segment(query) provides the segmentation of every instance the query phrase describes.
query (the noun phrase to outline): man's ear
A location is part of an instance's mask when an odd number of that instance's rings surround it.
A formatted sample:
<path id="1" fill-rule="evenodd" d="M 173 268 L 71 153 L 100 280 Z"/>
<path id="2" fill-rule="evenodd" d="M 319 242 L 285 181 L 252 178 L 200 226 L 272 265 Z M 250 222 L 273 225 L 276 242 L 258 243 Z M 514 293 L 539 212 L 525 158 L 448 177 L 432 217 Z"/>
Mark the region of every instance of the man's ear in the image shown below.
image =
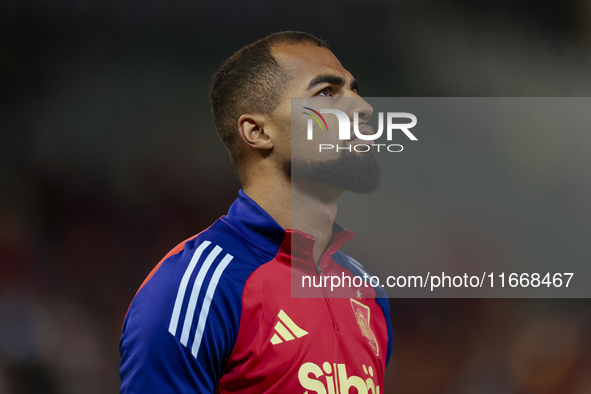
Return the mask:
<path id="1" fill-rule="evenodd" d="M 241 138 L 248 146 L 257 150 L 264 150 L 269 151 L 274 147 L 273 134 L 270 120 L 267 115 L 255 114 L 243 114 L 238 121 L 238 130 Z"/>

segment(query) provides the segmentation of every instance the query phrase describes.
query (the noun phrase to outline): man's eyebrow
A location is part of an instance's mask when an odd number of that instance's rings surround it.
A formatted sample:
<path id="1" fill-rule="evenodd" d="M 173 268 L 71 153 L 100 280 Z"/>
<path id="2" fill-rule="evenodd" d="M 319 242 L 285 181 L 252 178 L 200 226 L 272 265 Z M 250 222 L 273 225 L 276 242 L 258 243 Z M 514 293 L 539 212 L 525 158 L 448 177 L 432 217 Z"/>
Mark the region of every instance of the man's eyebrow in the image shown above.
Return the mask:
<path id="1" fill-rule="evenodd" d="M 308 87 L 308 90 L 312 89 L 315 86 L 322 83 L 328 83 L 332 85 L 345 86 L 345 81 L 342 77 L 335 75 L 325 74 L 327 75 L 321 75 L 314 78 L 310 83 Z M 350 89 L 356 92 L 358 91 L 358 85 L 356 80 L 352 79 L 350 83 Z"/>
<path id="2" fill-rule="evenodd" d="M 342 86 L 345 84 L 345 80 L 341 77 L 336 75 L 325 74 L 327 75 L 320 75 L 312 79 L 313 80 L 309 83 L 308 90 L 312 89 L 315 86 L 322 83 L 328 83 L 334 85 L 338 85 Z"/>

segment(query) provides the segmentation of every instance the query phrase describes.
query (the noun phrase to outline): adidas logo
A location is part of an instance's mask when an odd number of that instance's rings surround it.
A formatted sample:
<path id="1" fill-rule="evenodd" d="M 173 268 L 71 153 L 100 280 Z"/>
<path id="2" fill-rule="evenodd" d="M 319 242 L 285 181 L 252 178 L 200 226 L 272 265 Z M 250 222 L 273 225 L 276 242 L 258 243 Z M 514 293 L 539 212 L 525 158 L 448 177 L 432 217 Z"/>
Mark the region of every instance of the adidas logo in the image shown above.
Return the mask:
<path id="1" fill-rule="evenodd" d="M 278 314 L 279 321 L 277 323 L 274 328 L 276 332 L 270 340 L 273 345 L 293 340 L 296 338 L 300 338 L 308 334 L 308 332 L 302 329 L 295 324 L 287 315 L 282 309 Z"/>

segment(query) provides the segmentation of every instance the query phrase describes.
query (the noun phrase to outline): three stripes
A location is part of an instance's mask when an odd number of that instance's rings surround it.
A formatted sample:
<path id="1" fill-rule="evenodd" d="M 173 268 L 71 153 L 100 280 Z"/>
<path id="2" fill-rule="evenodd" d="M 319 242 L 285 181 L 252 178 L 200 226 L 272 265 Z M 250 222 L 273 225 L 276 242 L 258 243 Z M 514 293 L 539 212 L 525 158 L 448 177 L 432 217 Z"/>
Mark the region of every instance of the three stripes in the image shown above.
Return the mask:
<path id="1" fill-rule="evenodd" d="M 204 280 L 214 261 L 223 249 L 216 245 L 209 253 L 200 267 L 192 287 L 181 333 L 180 341 L 186 348 L 189 338 L 190 330 L 192 325 L 196 309 L 199 294 L 204 284 Z M 227 252 L 222 260 L 215 269 L 212 276 L 206 291 L 205 297 L 198 316 L 197 325 L 195 336 L 191 349 L 191 353 L 196 357 L 200 346 L 213 296 L 220 278 L 227 266 L 234 257 Z M 189 264 L 181 280 L 177 294 L 169 327 L 169 331 L 172 335 L 176 335 L 182 307 L 185 297 L 189 281 L 203 253 L 211 243 L 210 241 L 204 241 L 195 251 Z"/>
<path id="2" fill-rule="evenodd" d="M 365 269 L 358 261 L 348 255 L 346 256 L 350 263 L 361 271 L 361 272 L 369 275 Z"/>
<path id="3" fill-rule="evenodd" d="M 184 317 L 180 340 L 183 346 L 187 347 L 191 328 L 197 307 L 198 298 L 204 283 L 205 278 L 211 268 L 213 263 L 223 249 L 216 244 L 200 266 L 189 296 L 188 306 Z M 206 293 L 198 317 L 194 340 L 191 349 L 192 355 L 196 358 L 200 347 L 212 300 L 220 278 L 226 268 L 234 257 L 227 253 L 215 269 L 207 288 Z M 187 268 L 184 273 L 179 286 L 168 330 L 172 335 L 176 336 L 183 305 L 191 277 L 204 252 L 212 242 L 204 241 L 196 249 Z M 273 345 L 305 336 L 309 333 L 299 327 L 281 309 L 278 315 L 279 320 L 274 328 L 276 332 L 270 340 Z"/>

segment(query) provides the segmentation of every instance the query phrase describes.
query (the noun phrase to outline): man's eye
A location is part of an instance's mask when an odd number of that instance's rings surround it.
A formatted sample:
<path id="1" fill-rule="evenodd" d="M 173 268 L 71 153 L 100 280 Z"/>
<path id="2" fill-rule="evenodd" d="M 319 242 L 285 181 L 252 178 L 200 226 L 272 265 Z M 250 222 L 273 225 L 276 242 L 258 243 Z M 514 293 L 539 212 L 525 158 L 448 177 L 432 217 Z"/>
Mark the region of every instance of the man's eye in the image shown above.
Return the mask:
<path id="1" fill-rule="evenodd" d="M 332 96 L 332 92 L 330 88 L 325 88 L 316 94 L 319 96 Z"/>

